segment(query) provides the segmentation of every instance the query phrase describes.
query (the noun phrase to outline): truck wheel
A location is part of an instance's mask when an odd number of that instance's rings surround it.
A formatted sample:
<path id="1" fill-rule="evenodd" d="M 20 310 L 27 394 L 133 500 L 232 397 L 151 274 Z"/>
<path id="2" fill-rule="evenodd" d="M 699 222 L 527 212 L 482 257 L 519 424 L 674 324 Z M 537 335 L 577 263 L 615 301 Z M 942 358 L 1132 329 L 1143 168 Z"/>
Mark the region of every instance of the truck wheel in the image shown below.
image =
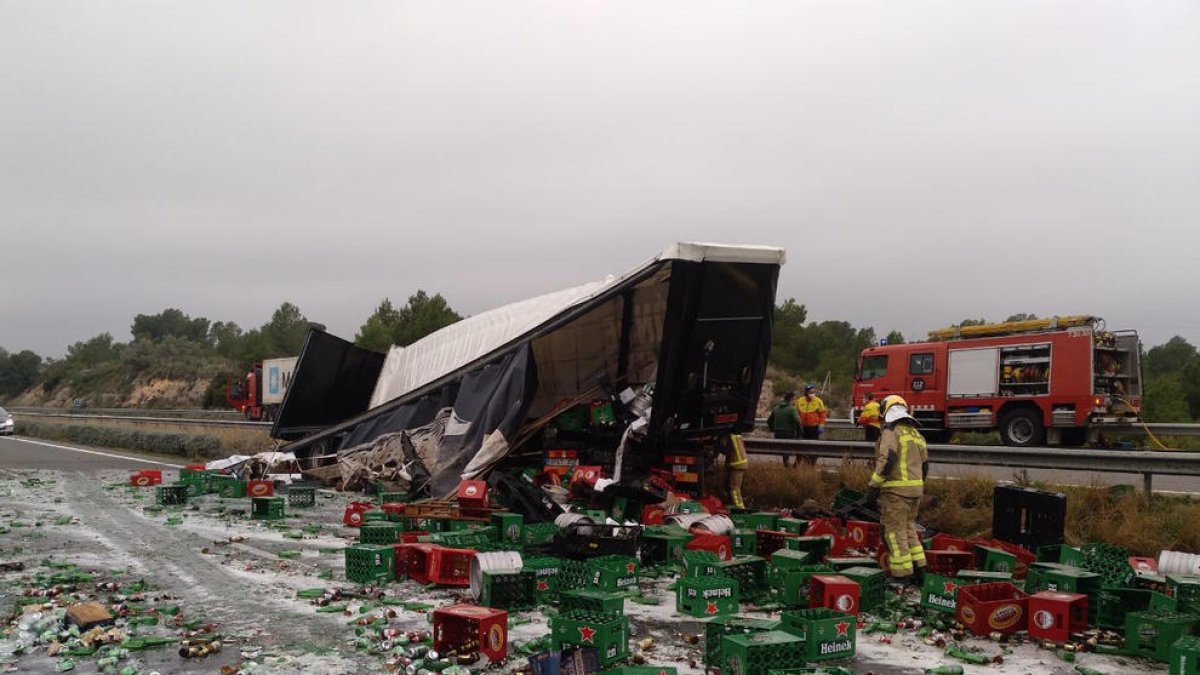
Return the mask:
<path id="1" fill-rule="evenodd" d="M 1001 421 L 999 430 L 1002 441 L 1005 445 L 1015 447 L 1029 447 L 1044 444 L 1045 438 L 1045 431 L 1040 414 L 1035 411 L 1027 409 L 1016 409 L 1005 414 Z"/>

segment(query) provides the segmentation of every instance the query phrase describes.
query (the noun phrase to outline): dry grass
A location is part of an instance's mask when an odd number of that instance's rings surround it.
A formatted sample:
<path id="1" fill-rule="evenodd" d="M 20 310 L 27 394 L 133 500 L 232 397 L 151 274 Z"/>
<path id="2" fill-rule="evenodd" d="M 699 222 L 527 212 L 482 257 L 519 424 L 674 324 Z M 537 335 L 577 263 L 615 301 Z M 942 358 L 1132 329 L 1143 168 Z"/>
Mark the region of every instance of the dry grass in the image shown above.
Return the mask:
<path id="1" fill-rule="evenodd" d="M 1128 548 L 1132 554 L 1155 556 L 1163 549 L 1200 552 L 1200 503 L 1185 497 L 1156 496 L 1148 505 L 1141 493 L 1126 486 L 1111 487 L 1106 485 L 1068 486 L 1036 484 L 1038 488 L 1063 492 L 1067 495 L 1066 542 L 1073 545 L 1091 542 L 1103 542 Z M 743 485 L 748 507 L 761 509 L 798 508 L 807 504 L 830 509 L 835 495 L 842 487 L 862 491 L 871 472 L 866 463 L 847 460 L 838 465 L 783 467 L 781 463 L 766 461 L 752 463 Z M 992 521 L 994 479 L 979 474 L 951 480 L 937 478 L 929 480 L 920 520 L 935 530 L 968 537 L 990 537 Z M 719 494 L 722 475 L 718 472 L 709 486 Z"/>

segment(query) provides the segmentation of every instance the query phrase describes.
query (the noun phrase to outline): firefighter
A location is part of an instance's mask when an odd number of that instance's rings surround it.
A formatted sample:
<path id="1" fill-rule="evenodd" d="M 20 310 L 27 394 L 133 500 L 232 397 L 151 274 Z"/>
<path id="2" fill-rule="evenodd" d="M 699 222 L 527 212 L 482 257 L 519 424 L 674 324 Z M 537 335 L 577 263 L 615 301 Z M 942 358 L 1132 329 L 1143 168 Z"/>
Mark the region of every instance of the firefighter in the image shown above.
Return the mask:
<path id="1" fill-rule="evenodd" d="M 896 394 L 884 398 L 880 405 L 884 427 L 877 445 L 874 471 L 869 481 L 866 499 L 868 503 L 878 502 L 884 539 L 889 555 L 889 565 L 892 576 L 901 579 L 912 578 L 919 584 L 924 581 L 925 556 L 915 525 L 918 510 L 928 469 L 928 453 L 925 440 L 915 427 L 917 421 L 911 416 L 906 401 Z"/>
<path id="2" fill-rule="evenodd" d="M 745 474 L 748 468 L 748 461 L 741 434 L 731 434 L 720 439 L 718 451 L 725 456 L 725 469 L 726 487 L 733 506 L 740 509 L 745 508 L 741 490 Z"/>
<path id="3" fill-rule="evenodd" d="M 866 441 L 874 442 L 878 440 L 880 436 L 880 415 L 879 404 L 874 399 L 873 393 L 867 392 L 865 395 L 865 402 L 861 413 L 858 419 L 858 423 L 863 427 Z"/>
<path id="4" fill-rule="evenodd" d="M 799 413 L 795 406 L 795 392 L 789 391 L 784 394 L 782 401 L 778 403 L 767 418 L 767 424 L 777 439 L 795 439 L 799 437 L 801 427 Z M 789 465 L 791 457 L 784 455 L 782 459 L 785 467 Z"/>

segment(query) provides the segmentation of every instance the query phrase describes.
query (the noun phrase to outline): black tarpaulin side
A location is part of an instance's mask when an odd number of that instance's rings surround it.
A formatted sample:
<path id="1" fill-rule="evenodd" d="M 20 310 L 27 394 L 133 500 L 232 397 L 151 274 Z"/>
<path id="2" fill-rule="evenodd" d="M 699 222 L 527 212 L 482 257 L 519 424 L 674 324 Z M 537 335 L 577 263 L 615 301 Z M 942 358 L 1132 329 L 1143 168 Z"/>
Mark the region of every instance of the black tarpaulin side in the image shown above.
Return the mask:
<path id="1" fill-rule="evenodd" d="M 290 440 L 321 430 L 360 414 L 366 410 L 377 379 L 386 358 L 384 354 L 361 348 L 345 340 L 319 330 L 311 330 L 307 336 L 278 415 L 271 430 L 271 437 Z"/>

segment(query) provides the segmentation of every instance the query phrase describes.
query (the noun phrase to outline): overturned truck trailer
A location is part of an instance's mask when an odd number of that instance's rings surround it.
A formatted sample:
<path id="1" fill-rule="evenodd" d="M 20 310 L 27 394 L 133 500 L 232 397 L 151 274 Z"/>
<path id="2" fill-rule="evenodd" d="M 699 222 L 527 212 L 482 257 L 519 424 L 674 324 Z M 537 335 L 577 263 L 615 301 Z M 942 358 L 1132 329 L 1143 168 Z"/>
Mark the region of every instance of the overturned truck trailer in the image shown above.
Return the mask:
<path id="1" fill-rule="evenodd" d="M 770 347 L 775 290 L 785 251 L 773 247 L 679 243 L 627 274 L 514 303 L 460 321 L 405 347 L 394 347 L 383 362 L 366 411 L 284 446 L 299 457 L 344 462 L 364 453 L 377 453 L 375 462 L 420 478 L 434 496 L 449 493 L 464 478 L 479 478 L 516 453 L 532 454 L 556 447 L 577 447 L 581 463 L 624 463 L 628 474 L 663 463 L 664 457 L 695 448 L 713 436 L 752 429 Z M 362 396 L 362 380 L 355 378 L 357 396 Z M 614 459 L 620 445 L 624 460 Z M 627 444 L 633 426 L 635 442 Z"/>

